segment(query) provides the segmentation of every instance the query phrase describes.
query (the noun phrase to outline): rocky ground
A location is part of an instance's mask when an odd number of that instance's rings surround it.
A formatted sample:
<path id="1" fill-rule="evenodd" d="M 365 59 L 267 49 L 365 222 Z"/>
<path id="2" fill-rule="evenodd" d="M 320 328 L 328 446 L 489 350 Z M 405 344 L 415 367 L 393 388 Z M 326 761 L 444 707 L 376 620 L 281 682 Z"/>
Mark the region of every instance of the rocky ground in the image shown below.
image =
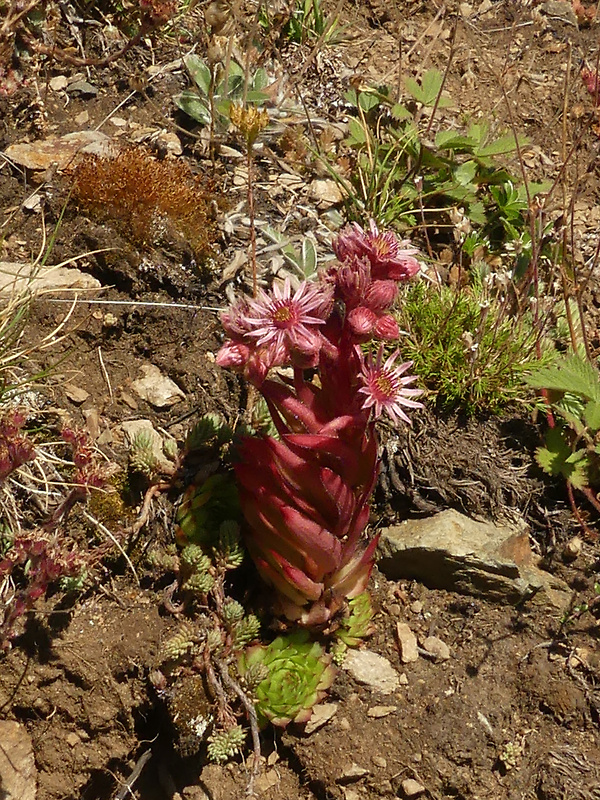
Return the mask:
<path id="1" fill-rule="evenodd" d="M 363 800 L 387 797 L 478 800 L 589 800 L 600 797 L 600 661 L 597 595 L 599 560 L 594 517 L 583 537 L 559 482 L 546 481 L 532 459 L 540 438 L 536 420 L 513 411 L 498 418 L 469 419 L 428 410 L 415 417 L 411 431 L 382 429 L 384 449 L 372 525 L 382 530 L 379 567 L 373 578 L 376 631 L 365 647 L 347 658 L 327 701 L 306 727 L 264 732 L 264 765 L 255 787 L 261 798 Z M 234 288 L 246 285 L 249 230 L 246 163 L 240 142 L 223 133 L 214 158 L 205 135 L 176 109 L 173 98 L 190 85 L 181 58 L 193 47 L 206 52 L 206 7 L 199 3 L 187 10 L 173 29 L 145 37 L 109 64 L 100 61 L 127 39 L 106 15 L 68 4 L 10 45 L 17 48 L 0 82 L 0 258 L 9 288 L 34 265 L 38 291 L 21 343 L 32 351 L 17 367 L 21 376 L 53 368 L 31 393 L 37 419 L 54 432 L 65 422 L 83 427 L 103 463 L 126 468 L 132 433 L 140 423 L 181 446 L 192 422 L 209 410 L 233 420 L 246 401 L 243 386 L 213 363 L 221 338 L 218 314 Z M 285 129 L 307 137 L 311 128 L 335 138 L 348 122 L 342 96 L 350 85 L 392 84 L 434 66 L 447 71 L 446 89 L 455 102 L 438 124 L 449 127 L 483 117 L 502 130 L 512 124 L 530 138 L 522 159 L 534 180 L 565 181 L 573 198 L 573 246 L 583 263 L 597 248 L 598 194 L 596 108 L 577 71 L 582 58 L 592 67 L 597 61 L 597 26 L 566 2 L 454 4 L 364 2 L 340 4 L 340 40 L 325 47 L 293 46 L 273 38 L 264 64 L 277 81 L 268 105 L 273 122 L 257 148 L 255 184 L 259 260 L 265 281 L 282 271 L 285 259 L 264 230 L 265 224 L 295 245 L 309 232 L 321 258 L 330 252 L 331 231 L 343 210 L 339 189 L 301 148 L 280 148 Z M 171 542 L 178 487 L 155 498 L 132 549 L 135 564 L 115 555 L 98 562 L 77 598 L 58 591 L 35 607 L 0 664 L 0 789 L 4 798 L 48 800 L 198 799 L 232 800 L 244 794 L 251 760 L 216 766 L 182 748 L 180 720 L 194 687 L 179 686 L 177 698 L 159 698 L 147 679 L 177 621 L 165 606 L 165 591 L 174 577 L 144 559 L 151 547 Z M 197 177 L 184 192 L 188 172 L 165 173 L 134 155 L 123 163 L 124 202 L 102 211 L 102 176 L 94 165 L 74 190 L 72 161 L 84 144 L 97 154 L 141 141 L 160 163 L 176 162 Z M 115 508 L 87 510 L 111 532 L 134 529 L 143 502 L 143 488 L 132 486 L 128 501 Z M 128 213 L 134 196 L 150 197 L 150 184 L 164 201 L 160 231 Z M 76 507 L 66 534 L 110 550 L 106 534 Z M 585 308 L 592 344 L 597 345 L 598 275 L 591 274 Z M 566 112 L 573 155 L 563 169 L 562 121 Z M 558 204 L 545 210 L 550 221 L 562 213 Z M 444 262 L 444 244 L 438 242 L 434 256 Z"/>

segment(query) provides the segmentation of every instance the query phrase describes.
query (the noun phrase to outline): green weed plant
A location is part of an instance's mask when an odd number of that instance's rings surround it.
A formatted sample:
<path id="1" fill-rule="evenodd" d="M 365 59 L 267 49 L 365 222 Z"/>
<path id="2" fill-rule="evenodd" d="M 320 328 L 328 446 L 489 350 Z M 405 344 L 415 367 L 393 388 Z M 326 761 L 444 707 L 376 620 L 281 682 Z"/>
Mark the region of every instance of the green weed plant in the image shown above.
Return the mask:
<path id="1" fill-rule="evenodd" d="M 432 68 L 418 81 L 410 77 L 405 80 L 405 102 L 393 102 L 391 88 L 384 86 L 376 89 L 347 91 L 345 98 L 353 111 L 344 145 L 351 161 L 351 173 L 348 179 L 342 178 L 334 166 L 330 166 L 331 173 L 345 193 L 347 213 L 350 218 L 362 220 L 372 217 L 383 226 L 399 226 L 407 230 L 420 226 L 452 227 L 449 211 L 460 208 L 468 221 L 469 230 L 464 242 L 465 253 L 471 256 L 480 245 L 488 252 L 498 252 L 511 243 L 523 263 L 516 265 L 524 272 L 531 257 L 531 237 L 529 232 L 527 191 L 509 170 L 498 163 L 498 157 L 511 155 L 527 141 L 510 133 L 495 135 L 485 121 L 472 122 L 463 130 L 432 130 L 432 117 L 439 110 L 453 105 L 451 99 L 443 91 L 443 74 Z M 544 184 L 530 183 L 529 197 L 547 188 Z"/>
<path id="2" fill-rule="evenodd" d="M 554 419 L 554 427 L 548 428 L 544 445 L 536 450 L 536 459 L 544 471 L 553 476 L 561 476 L 574 488 L 584 491 L 600 483 L 600 374 L 597 366 L 581 354 L 572 351 L 551 364 L 533 371 L 526 379 L 531 387 L 545 391 Z"/>
<path id="3" fill-rule="evenodd" d="M 321 0 L 296 0 L 296 4 L 287 18 L 279 19 L 274 17 L 268 6 L 268 2 L 262 5 L 259 14 L 259 24 L 263 32 L 268 35 L 278 31 L 278 38 L 300 45 L 308 42 L 322 39 L 323 44 L 332 44 L 338 40 L 339 31 L 337 18 L 330 23 L 324 13 Z"/>
<path id="4" fill-rule="evenodd" d="M 190 54 L 184 58 L 185 65 L 194 84 L 193 88 L 185 90 L 175 97 L 174 101 L 178 108 L 201 125 L 227 130 L 230 121 L 229 114 L 232 103 L 245 101 L 247 105 L 257 106 L 265 103 L 270 97 L 262 90 L 270 83 L 265 69 L 259 68 L 248 78 L 248 87 L 245 93 L 246 76 L 244 68 L 232 58 L 226 71 L 221 63 L 212 68 L 196 54 Z"/>

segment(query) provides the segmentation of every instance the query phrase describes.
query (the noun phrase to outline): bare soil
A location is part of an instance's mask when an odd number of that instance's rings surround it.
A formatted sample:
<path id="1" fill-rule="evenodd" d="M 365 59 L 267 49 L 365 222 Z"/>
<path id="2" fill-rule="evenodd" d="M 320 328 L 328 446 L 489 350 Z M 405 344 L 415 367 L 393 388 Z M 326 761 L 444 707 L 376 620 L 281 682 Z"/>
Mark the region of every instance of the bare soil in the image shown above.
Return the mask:
<path id="1" fill-rule="evenodd" d="M 386 697 L 357 684 L 342 669 L 329 699 L 339 706 L 332 720 L 310 736 L 295 728 L 263 734 L 266 764 L 256 788 L 263 798 L 359 800 L 407 796 L 407 778 L 422 785 L 421 797 L 472 800 L 589 800 L 600 798 L 600 641 L 593 587 L 599 576 L 597 541 L 586 541 L 576 562 L 561 559 L 563 545 L 578 532 L 561 485 L 545 481 L 532 459 L 540 437 L 536 421 L 513 412 L 502 418 L 468 420 L 426 412 L 409 431 L 383 431 L 383 465 L 372 522 L 381 525 L 451 507 L 473 516 L 498 519 L 517 513 L 530 523 L 534 550 L 574 589 L 570 614 L 530 605 L 515 608 L 374 575 L 377 629 L 368 646 L 389 659 L 403 677 L 401 689 Z M 176 111 L 171 98 L 189 84 L 180 63 L 157 74 L 147 68 L 174 64 L 196 39 L 203 55 L 203 6 L 198 4 L 187 21 L 187 34 L 151 37 L 106 67 L 76 67 L 59 58 L 14 56 L 22 82 L 7 96 L 0 96 L 0 147 L 96 127 L 120 141 L 133 141 L 141 130 L 176 133 L 184 149 L 181 156 L 168 156 L 155 144 L 155 157 L 182 159 L 196 176 L 210 176 L 216 229 L 211 258 L 200 264 L 190 244 L 168 231 L 144 243 L 132 242 L 123 220 L 101 219 L 68 200 L 69 176 L 50 170 L 40 176 L 7 161 L 0 162 L 0 261 L 28 261 L 45 250 L 44 237 L 57 231 L 47 264 L 77 259 L 75 266 L 101 280 L 106 307 L 80 299 L 68 323 L 68 336 L 26 365 L 32 374 L 53 364 L 50 379 L 39 389 L 40 407 L 84 427 L 108 460 L 126 467 L 127 451 L 119 423 L 145 417 L 181 443 L 195 417 L 212 410 L 234 420 L 245 402 L 245 388 L 213 363 L 220 340 L 217 310 L 227 303 L 228 285 L 244 285 L 248 233 L 245 181 L 238 181 L 241 160 L 227 150 L 213 165 L 198 129 Z M 233 800 L 244 795 L 249 767 L 240 761 L 221 767 L 182 751 L 172 699 L 157 696 L 148 678 L 162 643 L 177 623 L 162 601 L 173 576 L 143 560 L 148 546 L 172 539 L 177 490 L 157 499 L 135 555 L 137 580 L 123 559 L 100 566 L 76 600 L 56 592 L 32 614 L 0 665 L 0 708 L 3 718 L 21 721 L 31 736 L 38 773 L 37 800 L 106 800 L 131 796 L 145 800 Z M 532 3 L 486 2 L 480 7 L 363 0 L 342 7 L 343 41 L 311 54 L 311 47 L 282 46 L 272 57 L 281 63 L 284 88 L 296 74 L 309 114 L 330 124 L 345 118 L 340 95 L 353 81 L 391 84 L 434 65 L 444 71 L 453 50 L 446 86 L 456 105 L 442 116 L 444 126 L 482 117 L 501 130 L 513 125 L 532 142 L 523 157 L 533 179 L 566 180 L 575 194 L 573 242 L 580 263 L 593 256 L 597 243 L 599 184 L 594 102 L 577 75 L 580 59 L 596 64 L 598 27 L 573 25 L 562 2 L 545 11 Z M 314 167 L 289 164 L 270 135 L 256 162 L 256 217 L 297 240 L 307 230 L 323 237 L 322 212 L 308 190 Z M 185 398 L 168 410 L 157 410 L 136 395 L 131 385 L 146 364 L 154 364 L 180 387 Z M 407 621 L 420 638 L 435 634 L 448 644 L 452 658 L 401 664 L 394 633 L 397 621 Z M 36 300 L 24 337 L 33 344 L 57 326 L 68 308 L 63 295 Z M 98 91 L 96 95 L 51 89 L 52 78 L 78 73 Z M 591 275 L 586 303 L 593 345 L 597 345 L 598 276 Z M 574 155 L 563 172 L 562 114 L 566 110 Z M 86 56 L 102 55 L 104 43 L 94 27 L 85 30 Z M 141 756 L 152 753 L 129 795 L 125 785 Z M 134 489 L 127 515 L 134 519 L 143 495 Z M 76 511 L 70 521 L 74 538 L 87 530 Z M 62 18 L 54 32 L 66 47 L 70 30 Z M 22 204 L 36 191 L 42 202 L 31 211 Z M 73 400 L 72 384 L 90 394 L 83 402 Z M 544 210 L 550 220 L 561 215 L 559 206 Z M 292 174 L 299 176 L 293 189 L 282 179 Z"/>

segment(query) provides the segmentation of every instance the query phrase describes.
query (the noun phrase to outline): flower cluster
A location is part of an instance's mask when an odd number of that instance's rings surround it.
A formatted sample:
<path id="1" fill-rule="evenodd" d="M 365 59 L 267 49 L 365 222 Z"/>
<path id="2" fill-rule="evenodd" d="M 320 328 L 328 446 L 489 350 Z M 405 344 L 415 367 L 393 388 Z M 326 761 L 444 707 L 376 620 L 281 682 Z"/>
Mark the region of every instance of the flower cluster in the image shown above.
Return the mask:
<path id="1" fill-rule="evenodd" d="M 391 310 L 398 293 L 398 283 L 416 275 L 419 269 L 416 252 L 389 232 L 380 232 L 373 221 L 366 231 L 354 224 L 343 231 L 333 245 L 338 261 L 315 283 L 304 282 L 294 291 L 289 280 L 254 298 L 242 298 L 221 317 L 228 338 L 217 355 L 217 363 L 242 373 L 263 395 L 279 437 L 247 437 L 242 442 L 236 467 L 241 505 L 247 525 L 246 545 L 264 580 L 276 590 L 279 609 L 287 618 L 305 625 L 327 625 L 346 602 L 364 592 L 373 564 L 376 539 L 366 540 L 363 534 L 369 518 L 369 502 L 376 478 L 378 462 L 374 419 L 385 410 L 393 420 L 409 421 L 405 410 L 421 406 L 415 399 L 422 392 L 409 386 L 416 378 L 406 374 L 412 363 L 398 363 L 398 350 L 385 359 L 384 342 L 397 340 L 400 331 Z M 376 356 L 364 357 L 361 346 L 374 339 L 381 341 Z M 272 367 L 291 367 L 292 377 L 268 377 Z M 309 369 L 318 375 L 315 380 L 306 377 Z"/>
<path id="2" fill-rule="evenodd" d="M 21 432 L 26 420 L 25 416 L 20 411 L 12 410 L 4 415 L 0 421 L 0 484 L 11 474 L 25 463 L 32 461 L 35 457 L 35 449 L 33 445 Z"/>
<path id="3" fill-rule="evenodd" d="M 323 340 L 320 330 L 331 313 L 333 305 L 333 294 L 328 287 L 306 282 L 302 283 L 293 296 L 289 278 L 281 285 L 274 285 L 271 296 L 261 290 L 256 299 L 243 298 L 221 317 L 223 327 L 230 338 L 219 351 L 217 362 L 220 366 L 243 370 L 250 382 L 260 385 L 271 368 L 290 364 L 300 368 L 309 368 L 317 365 Z"/>
<path id="4" fill-rule="evenodd" d="M 17 587 L 8 599 L 0 598 L 0 651 L 10 648 L 10 641 L 16 634 L 15 624 L 20 617 L 33 608 L 38 600 L 45 595 L 50 585 L 59 579 L 80 575 L 91 561 L 72 544 L 67 537 L 38 530 L 31 532 L 19 532 L 0 561 L 0 583 L 4 586 L 8 584 Z"/>

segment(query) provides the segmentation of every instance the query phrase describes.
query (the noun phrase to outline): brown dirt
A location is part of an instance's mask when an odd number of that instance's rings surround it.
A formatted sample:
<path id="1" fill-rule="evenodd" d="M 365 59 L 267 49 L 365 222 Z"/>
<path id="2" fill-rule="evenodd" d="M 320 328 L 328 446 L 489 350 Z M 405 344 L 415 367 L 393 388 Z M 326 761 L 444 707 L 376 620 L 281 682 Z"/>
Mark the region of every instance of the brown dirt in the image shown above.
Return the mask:
<path id="1" fill-rule="evenodd" d="M 534 547 L 574 590 L 570 615 L 526 606 L 516 609 L 375 576 L 377 630 L 368 646 L 387 657 L 406 680 L 392 697 L 374 694 L 341 671 L 330 698 L 339 705 L 334 719 L 310 737 L 295 729 L 264 735 L 265 770 L 257 786 L 261 798 L 360 800 L 405 796 L 402 781 L 413 778 L 425 787 L 421 797 L 472 800 L 592 800 L 600 797 L 600 633 L 592 601 L 598 566 L 598 545 L 588 542 L 574 565 L 560 562 L 560 547 L 575 531 L 561 486 L 546 483 L 531 461 L 538 433 L 531 419 L 466 420 L 424 415 L 409 432 L 385 436 L 384 469 L 377 496 L 377 523 L 451 507 L 472 515 L 499 518 L 516 509 L 531 523 Z M 215 209 L 220 227 L 211 263 L 198 264 L 191 248 L 175 236 L 133 245 L 120 223 L 87 215 L 72 202 L 65 206 L 68 186 L 63 176 L 47 173 L 41 187 L 43 213 L 21 207 L 41 179 L 7 163 L 0 164 L 1 261 L 29 260 L 44 248 L 43 232 L 57 231 L 48 264 L 78 257 L 77 266 L 102 281 L 104 300 L 164 303 L 163 307 L 79 303 L 68 324 L 68 336 L 27 365 L 33 371 L 55 364 L 49 383 L 41 389 L 43 406 L 87 428 L 108 460 L 125 466 L 127 457 L 119 422 L 147 417 L 182 443 L 191 418 L 206 411 L 218 411 L 233 420 L 245 401 L 239 382 L 213 365 L 220 334 L 215 309 L 225 305 L 227 284 L 243 282 L 243 270 L 230 264 L 246 248 L 245 187 L 234 180 L 238 160 L 220 157 L 215 173 L 201 142 L 178 127 L 186 162 L 197 176 L 208 175 L 228 207 Z M 123 562 L 99 570 L 83 595 L 70 602 L 57 592 L 32 615 L 0 667 L 0 707 L 3 717 L 23 722 L 32 739 L 39 779 L 37 800 L 107 800 L 121 796 L 137 760 L 149 749 L 152 755 L 131 793 L 137 799 L 236 800 L 243 795 L 248 773 L 245 764 L 207 765 L 198 756 L 184 757 L 172 744 L 178 738 L 164 701 L 148 682 L 160 644 L 176 624 L 162 603 L 169 576 L 139 560 L 139 586 Z M 524 160 L 536 180 L 561 177 L 561 120 L 566 63 L 571 60 L 568 112 L 576 153 L 566 172 L 571 187 L 578 181 L 573 235 L 578 261 L 588 259 L 597 245 L 599 183 L 593 102 L 576 75 L 579 59 L 596 60 L 598 26 L 579 29 L 529 3 L 500 2 L 464 20 L 455 8 L 444 16 L 429 4 L 368 1 L 343 7 L 346 41 L 321 51 L 302 77 L 307 106 L 328 120 L 340 115 L 339 94 L 355 74 L 365 83 L 397 81 L 399 73 L 446 67 L 450 47 L 455 47 L 446 87 L 457 104 L 442 117 L 444 126 L 481 116 L 503 129 L 512 122 L 531 139 Z M 146 90 L 130 94 L 147 65 L 173 62 L 189 44 L 158 36 L 106 68 L 91 67 L 87 79 L 100 90 L 95 97 L 70 96 L 49 89 L 50 78 L 85 70 L 45 59 L 21 63 L 27 81 L 12 95 L 0 98 L 0 146 L 78 130 L 75 118 L 87 111 L 86 129 L 94 129 L 113 111 L 130 126 L 103 124 L 102 129 L 127 141 L 144 125 L 157 131 L 187 124 L 174 110 L 171 98 L 188 84 L 182 70 L 167 71 Z M 257 163 L 257 216 L 275 227 L 294 210 L 293 234 L 319 229 L 319 214 L 303 185 L 295 196 L 273 190 L 281 173 L 281 158 L 266 148 Z M 186 398 L 168 411 L 158 411 L 134 395 L 131 383 L 150 362 L 178 384 Z M 436 634 L 448 644 L 453 657 L 439 664 L 425 658 L 401 665 L 394 637 L 395 622 L 407 620 L 420 638 Z M 46 299 L 35 302 L 24 338 L 33 344 L 63 320 L 66 306 Z M 145 533 L 145 543 L 172 539 L 174 496 L 158 502 Z M 281 59 L 296 73 L 311 49 L 288 47 Z M 591 277 L 587 312 L 594 326 L 600 301 L 597 275 Z M 79 404 L 69 398 L 66 383 L 86 389 L 90 398 Z M 189 23 L 203 45 L 200 5 Z M 89 35 L 89 53 L 101 52 L 99 41 Z M 390 708 L 381 717 L 368 714 L 382 705 Z M 405 61 L 398 68 L 399 40 Z"/>

